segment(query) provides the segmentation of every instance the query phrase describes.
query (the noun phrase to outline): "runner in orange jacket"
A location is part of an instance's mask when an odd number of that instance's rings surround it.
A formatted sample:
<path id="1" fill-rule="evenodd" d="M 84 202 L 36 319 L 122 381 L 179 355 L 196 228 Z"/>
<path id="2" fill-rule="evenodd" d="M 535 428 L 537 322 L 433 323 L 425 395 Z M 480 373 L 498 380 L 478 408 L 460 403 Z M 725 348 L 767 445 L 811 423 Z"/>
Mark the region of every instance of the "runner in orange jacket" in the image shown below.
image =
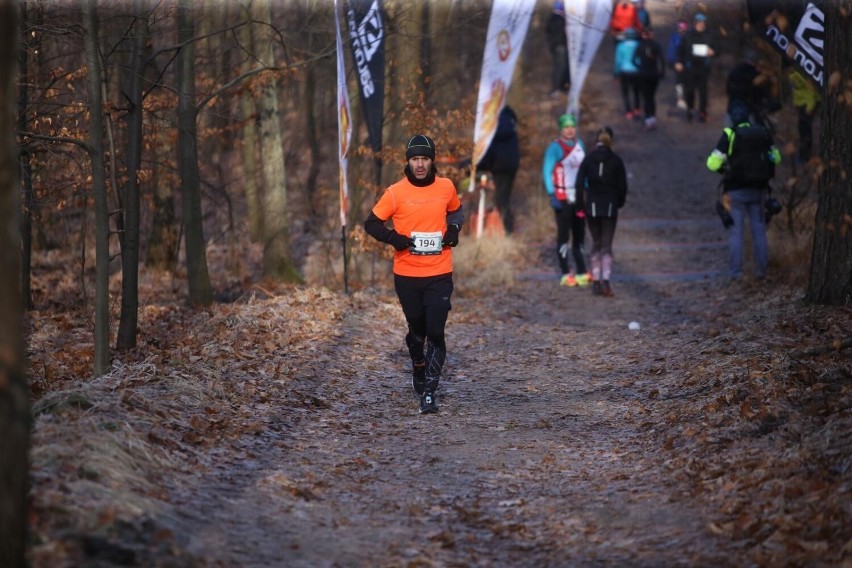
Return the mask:
<path id="1" fill-rule="evenodd" d="M 445 330 L 453 287 L 452 247 L 457 246 L 463 218 L 462 206 L 452 180 L 436 175 L 434 141 L 426 135 L 415 135 L 407 142 L 405 177 L 387 188 L 372 210 L 364 224 L 365 231 L 377 240 L 390 244 L 396 249 L 393 266 L 395 289 L 408 325 L 406 340 L 413 366 L 413 387 L 420 396 L 420 413 L 432 413 L 438 410 L 435 396 L 446 355 Z M 394 229 L 385 227 L 388 220 L 393 222 Z"/>

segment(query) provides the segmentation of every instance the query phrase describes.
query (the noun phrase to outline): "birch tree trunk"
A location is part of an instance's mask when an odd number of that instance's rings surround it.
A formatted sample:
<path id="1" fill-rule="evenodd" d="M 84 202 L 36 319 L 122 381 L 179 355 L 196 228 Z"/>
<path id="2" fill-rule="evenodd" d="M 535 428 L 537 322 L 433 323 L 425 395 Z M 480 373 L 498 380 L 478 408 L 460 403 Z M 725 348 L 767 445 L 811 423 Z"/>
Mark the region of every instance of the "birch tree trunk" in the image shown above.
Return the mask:
<path id="1" fill-rule="evenodd" d="M 15 138 L 16 119 L 14 110 L 17 74 L 16 59 L 18 55 L 17 3 L 3 1 L 0 5 L 0 114 L 0 336 L 0 430 L 3 442 L 0 446 L 0 566 L 26 566 L 27 517 L 26 510 L 29 471 L 28 458 L 30 427 L 29 390 L 24 371 L 24 353 L 21 320 L 22 315 L 20 282 L 19 195 L 16 160 L 17 152 Z"/>
<path id="2" fill-rule="evenodd" d="M 386 74 L 386 113 L 387 117 L 383 137 L 386 146 L 390 145 L 402 149 L 410 136 L 420 133 L 420 124 L 408 124 L 404 127 L 401 118 L 407 114 L 406 110 L 408 105 L 419 105 L 417 98 L 422 96 L 425 102 L 421 61 L 423 18 L 425 9 L 423 0 L 417 0 L 388 7 L 388 19 L 397 33 L 389 33 L 387 37 L 387 54 L 396 54 L 388 59 Z M 377 189 L 376 199 L 385 186 L 401 177 L 404 164 L 401 160 L 389 163 L 390 168 L 384 168 L 382 183 Z M 422 121 L 426 113 L 416 113 L 415 121 Z"/>
<path id="3" fill-rule="evenodd" d="M 852 51 L 852 0 L 821 3 L 825 16 L 825 59 L 824 74 L 826 87 L 823 96 L 821 123 L 821 156 L 825 169 L 818 186 L 819 197 L 816 219 L 811 268 L 806 300 L 811 303 L 833 305 L 852 305 L 852 65 L 848 56 Z"/>
<path id="4" fill-rule="evenodd" d="M 282 132 L 277 91 L 277 81 L 273 78 L 263 85 L 259 105 L 262 170 L 264 183 L 263 232 L 263 272 L 265 276 L 285 282 L 300 282 L 301 278 L 292 262 L 289 249 L 287 193 Z M 255 42 L 260 62 L 271 67 L 275 65 L 274 44 L 271 40 L 260 40 Z M 271 22 L 271 9 L 269 0 L 255 0 L 252 9 L 258 22 Z"/>
<path id="5" fill-rule="evenodd" d="M 90 114 L 88 127 L 90 156 L 92 169 L 92 186 L 95 208 L 95 241 L 96 263 L 94 344 L 94 376 L 102 375 L 108 370 L 110 357 L 109 348 L 109 215 L 107 199 L 105 161 L 104 160 L 104 132 L 101 65 L 98 50 L 98 21 L 96 0 L 84 0 L 82 4 L 83 32 L 86 62 L 88 70 L 87 76 Z"/>
<path id="6" fill-rule="evenodd" d="M 258 137 L 256 125 L 256 117 L 257 111 L 254 98 L 247 93 L 239 98 L 240 113 L 248 121 L 242 131 L 241 152 L 245 175 L 244 185 L 247 203 L 248 226 L 252 242 L 257 242 L 261 240 L 263 232 L 261 206 L 261 190 L 259 186 L 257 173 L 259 160 L 258 153 Z M 245 25 L 240 28 L 239 33 L 240 41 L 251 53 L 255 53 L 253 25 Z M 250 19 L 250 12 L 244 6 L 241 10 L 241 16 L 246 20 Z"/>

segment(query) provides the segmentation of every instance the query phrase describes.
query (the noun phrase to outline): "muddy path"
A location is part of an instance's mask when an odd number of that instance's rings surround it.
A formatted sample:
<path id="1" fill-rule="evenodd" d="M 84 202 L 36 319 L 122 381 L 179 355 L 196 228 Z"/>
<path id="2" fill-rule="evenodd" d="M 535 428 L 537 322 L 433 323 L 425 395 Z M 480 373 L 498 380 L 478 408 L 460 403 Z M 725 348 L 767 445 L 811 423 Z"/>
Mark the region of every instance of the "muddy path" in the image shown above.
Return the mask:
<path id="1" fill-rule="evenodd" d="M 489 310 L 486 302 L 457 301 L 451 332 L 453 348 L 440 391 L 441 413 L 432 417 L 417 414 L 417 398 L 406 382 L 407 362 L 392 297 L 345 318 L 342 331 L 350 340 L 330 355 L 353 361 L 350 374 L 306 377 L 289 384 L 280 403 L 264 411 L 265 431 L 234 446 L 216 467 L 172 504 L 181 512 L 178 534 L 186 536 L 185 551 L 224 566 L 573 565 L 725 565 L 738 557 L 735 549 L 708 531 L 715 514 L 690 496 L 690 485 L 671 471 L 654 425 L 665 423 L 673 399 L 659 394 L 677 390 L 677 374 L 665 373 L 701 327 L 704 318 L 676 300 L 662 299 L 649 287 L 625 282 L 616 299 L 592 298 L 587 290 L 563 290 L 531 280 L 516 290 L 502 309 Z M 389 350 L 374 350 L 376 331 L 391 345 Z M 628 320 L 642 321 L 641 331 L 627 331 Z M 565 294 L 577 294 L 566 303 Z"/>
<path id="2" fill-rule="evenodd" d="M 191 484 L 184 480 L 171 489 L 178 515 L 170 520 L 181 547 L 193 557 L 220 566 L 619 566 L 742 565 L 742 550 L 710 529 L 718 512 L 692 495 L 692 485 L 672 468 L 657 426 L 672 420 L 673 402 L 690 394 L 679 389 L 678 379 L 702 356 L 689 351 L 721 312 L 738 301 L 724 289 L 725 233 L 711 212 L 716 180 L 704 167 L 704 160 L 722 128 L 720 93 L 714 85 L 711 123 L 688 125 L 672 107 L 673 83 L 669 76 L 660 89 L 657 132 L 643 132 L 641 122 L 627 122 L 621 115 L 617 86 L 608 73 L 612 47 L 605 41 L 589 79 L 581 129 L 586 140 L 602 123 L 611 125 L 630 174 L 630 193 L 616 235 L 615 298 L 592 297 L 591 290 L 558 288 L 551 243 L 528 242 L 530 264 L 519 267 L 517 287 L 493 297 L 456 297 L 447 328 L 449 352 L 436 415 L 420 417 L 409 379 L 402 318 L 394 297 L 386 292 L 359 296 L 339 322 L 335 341 L 317 346 L 317 359 L 337 361 L 324 375 L 295 373 L 276 404 L 257 405 L 263 431 L 234 445 L 237 451 L 223 452 L 218 466 Z M 538 115 L 541 150 L 553 134 L 552 117 L 560 111 L 543 92 Z M 667 39 L 667 25 L 659 26 L 661 43 Z M 666 23 L 665 5 L 655 17 Z M 642 326 L 638 331 L 627 330 L 633 320 Z"/>

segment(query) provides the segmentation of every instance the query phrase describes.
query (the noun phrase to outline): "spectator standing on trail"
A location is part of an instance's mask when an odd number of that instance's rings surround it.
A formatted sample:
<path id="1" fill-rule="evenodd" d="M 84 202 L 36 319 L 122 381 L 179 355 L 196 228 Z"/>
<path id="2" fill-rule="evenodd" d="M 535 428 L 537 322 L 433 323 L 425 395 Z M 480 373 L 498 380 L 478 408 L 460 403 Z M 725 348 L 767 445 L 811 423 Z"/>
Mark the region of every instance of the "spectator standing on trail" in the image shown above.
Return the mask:
<path id="1" fill-rule="evenodd" d="M 759 279 L 765 278 L 768 262 L 768 251 L 766 235 L 765 204 L 770 189 L 769 182 L 774 175 L 775 166 L 781 161 L 780 151 L 774 146 L 771 133 L 764 125 L 749 123 L 749 110 L 745 103 L 738 101 L 732 107 L 729 114 L 734 126 L 725 128 L 716 146 L 707 159 L 707 169 L 724 174 L 722 201 L 730 216 L 732 224 L 727 223 L 729 254 L 729 272 L 731 279 L 736 280 L 743 276 L 743 244 L 745 219 L 748 218 L 751 232 L 755 265 L 755 276 Z"/>
<path id="2" fill-rule="evenodd" d="M 558 118 L 559 135 L 546 149 L 543 161 L 542 172 L 545 188 L 554 211 L 557 228 L 557 252 L 559 265 L 561 272 L 560 285 L 570 287 L 587 285 L 589 281 L 584 258 L 585 214 L 581 202 L 582 196 L 576 189 L 576 173 L 585 156 L 585 149 L 582 141 L 576 137 L 576 120 L 573 114 L 564 114 Z M 574 262 L 573 269 L 568 257 L 569 249 L 572 254 Z"/>
<path id="3" fill-rule="evenodd" d="M 706 16 L 699 12 L 694 17 L 693 28 L 685 33 L 678 51 L 678 56 L 675 66 L 676 71 L 684 73 L 685 85 L 685 97 L 687 109 L 686 120 L 692 122 L 696 93 L 698 97 L 698 122 L 707 122 L 708 86 L 712 58 L 716 55 L 711 37 L 707 29 Z"/>
<path id="4" fill-rule="evenodd" d="M 634 57 L 639 43 L 637 30 L 629 27 L 624 33 L 624 39 L 617 44 L 614 55 L 614 72 L 619 80 L 621 93 L 625 109 L 625 119 L 630 120 L 641 117 L 638 73 L 639 69 L 634 61 Z"/>
<path id="5" fill-rule="evenodd" d="M 641 23 L 639 20 L 637 8 L 630 0 L 618 0 L 613 10 L 610 22 L 610 32 L 616 45 L 624 38 L 624 34 L 626 30 L 631 28 L 635 30 L 641 29 Z"/>
<path id="6" fill-rule="evenodd" d="M 434 141 L 428 136 L 419 134 L 412 137 L 406 145 L 405 177 L 387 188 L 374 207 L 364 224 L 365 231 L 377 240 L 392 245 L 396 251 L 393 263 L 394 285 L 409 329 L 405 339 L 413 365 L 413 388 L 420 396 L 420 413 L 437 413 L 436 392 L 446 356 L 445 326 L 451 306 L 450 301 L 453 290 L 452 248 L 458 244 L 464 215 L 453 181 L 438 175 L 434 162 L 436 153 Z M 394 229 L 386 228 L 385 222 L 393 221 Z"/>
<path id="7" fill-rule="evenodd" d="M 570 68 L 569 64 L 564 5 L 563 0 L 555 0 L 550 15 L 546 24 L 546 33 L 552 60 L 551 83 L 551 98 L 556 98 L 560 93 L 567 93 L 570 88 Z"/>
<path id="8" fill-rule="evenodd" d="M 757 83 L 760 72 L 756 65 L 756 54 L 754 50 L 748 49 L 745 53 L 743 59 L 729 70 L 726 80 L 726 93 L 728 100 L 726 111 L 729 115 L 732 107 L 738 102 L 744 103 L 749 110 L 750 120 L 754 121 L 758 114 L 762 98 Z"/>
<path id="9" fill-rule="evenodd" d="M 689 23 L 683 20 L 678 20 L 676 31 L 670 36 L 667 48 L 666 55 L 667 62 L 675 72 L 675 80 L 676 108 L 684 110 L 687 109 L 684 92 L 684 85 L 685 81 L 683 68 L 679 72 L 676 68 L 676 64 L 678 59 L 679 47 L 684 35 L 689 27 Z"/>
<path id="10" fill-rule="evenodd" d="M 604 127 L 597 132 L 595 148 L 584 158 L 577 175 L 577 186 L 583 189 L 586 218 L 593 244 L 591 256 L 592 276 L 592 291 L 594 295 L 615 296 L 610 283 L 613 262 L 612 245 L 617 224 L 618 210 L 625 205 L 627 190 L 627 177 L 623 160 L 612 150 L 613 132 L 610 127 Z"/>
<path id="11" fill-rule="evenodd" d="M 513 185 L 520 162 L 520 148 L 518 134 L 516 128 L 517 117 L 512 108 L 507 105 L 500 112 L 497 129 L 488 150 L 478 165 L 478 169 L 491 172 L 495 188 L 494 202 L 500 214 L 506 235 L 511 235 L 514 228 L 514 217 L 511 207 L 511 197 Z"/>
<path id="12" fill-rule="evenodd" d="M 643 108 L 645 120 L 644 126 L 646 130 L 655 130 L 657 125 L 656 116 L 656 94 L 659 82 L 665 77 L 666 62 L 663 55 L 662 48 L 653 36 L 653 31 L 649 26 L 642 30 L 641 36 L 642 38 L 637 46 L 634 57 L 634 63 L 638 69 L 637 77 L 639 89 L 643 100 Z"/>
<path id="13" fill-rule="evenodd" d="M 726 80 L 726 92 L 728 99 L 728 105 L 726 109 L 728 116 L 728 125 L 733 125 L 730 116 L 730 110 L 737 101 L 744 103 L 748 108 L 750 122 L 764 122 L 765 115 L 781 108 L 777 99 L 773 97 L 769 75 L 761 70 L 757 51 L 749 47 L 745 52 L 742 60 L 729 71 Z"/>

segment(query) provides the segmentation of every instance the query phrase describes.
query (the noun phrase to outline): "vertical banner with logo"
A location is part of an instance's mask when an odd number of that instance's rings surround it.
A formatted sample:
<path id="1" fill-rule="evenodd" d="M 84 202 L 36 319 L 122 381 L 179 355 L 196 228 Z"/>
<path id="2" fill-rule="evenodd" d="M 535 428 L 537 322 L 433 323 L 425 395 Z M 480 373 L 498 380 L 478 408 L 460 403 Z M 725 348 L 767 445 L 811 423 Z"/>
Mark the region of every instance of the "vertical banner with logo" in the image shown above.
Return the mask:
<path id="1" fill-rule="evenodd" d="M 341 230 L 341 239 L 343 247 L 343 270 L 344 290 L 348 295 L 348 260 L 346 242 L 346 231 L 348 204 L 348 193 L 347 170 L 348 160 L 347 156 L 350 144 L 352 132 L 350 106 L 346 78 L 342 39 L 340 31 L 339 9 L 337 0 L 334 0 L 336 39 L 337 71 L 337 98 L 339 153 L 339 199 Z"/>
<path id="2" fill-rule="evenodd" d="M 346 0 L 344 5 L 346 13 L 347 29 L 353 59 L 357 73 L 361 100 L 372 149 L 376 152 L 380 151 L 382 146 L 383 97 L 384 93 L 384 38 L 383 13 L 381 0 Z"/>
<path id="3" fill-rule="evenodd" d="M 571 71 L 571 83 L 568 95 L 567 112 L 575 115 L 579 121 L 580 96 L 585 80 L 599 46 L 608 29 L 611 17 L 612 7 L 612 0 L 565 0 L 566 33 L 568 45 L 569 63 Z"/>
<path id="4" fill-rule="evenodd" d="M 500 111 L 504 105 L 506 96 L 512 77 L 515 65 L 523 44 L 535 6 L 535 0 L 494 0 L 487 33 L 478 96 L 474 133 L 473 165 L 478 164 L 487 150 L 496 131 Z"/>
<path id="5" fill-rule="evenodd" d="M 339 13 L 337 0 L 334 3 L 337 46 L 337 96 L 339 151 L 339 179 L 340 213 L 341 226 L 345 229 L 347 221 L 348 197 L 347 169 L 348 161 L 347 155 L 351 139 L 352 128 L 350 116 L 350 105 L 347 88 L 341 35 L 340 30 Z"/>
<path id="6" fill-rule="evenodd" d="M 825 33 L 825 15 L 816 3 L 803 0 L 748 0 L 747 4 L 750 23 L 757 34 L 776 48 L 781 54 L 795 65 L 801 73 L 816 85 L 821 87 L 824 81 L 823 74 L 823 61 Z"/>

